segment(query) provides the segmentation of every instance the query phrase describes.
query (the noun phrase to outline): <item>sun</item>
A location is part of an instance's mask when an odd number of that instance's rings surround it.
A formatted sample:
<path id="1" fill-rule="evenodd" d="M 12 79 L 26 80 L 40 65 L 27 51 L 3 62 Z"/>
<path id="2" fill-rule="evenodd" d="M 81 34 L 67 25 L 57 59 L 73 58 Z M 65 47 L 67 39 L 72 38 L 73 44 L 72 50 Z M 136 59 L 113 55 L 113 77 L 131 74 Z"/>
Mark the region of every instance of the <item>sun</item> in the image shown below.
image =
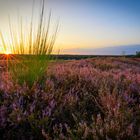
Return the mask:
<path id="1" fill-rule="evenodd" d="M 7 51 L 3 54 L 8 55 L 12 54 L 11 53 L 10 51 Z"/>

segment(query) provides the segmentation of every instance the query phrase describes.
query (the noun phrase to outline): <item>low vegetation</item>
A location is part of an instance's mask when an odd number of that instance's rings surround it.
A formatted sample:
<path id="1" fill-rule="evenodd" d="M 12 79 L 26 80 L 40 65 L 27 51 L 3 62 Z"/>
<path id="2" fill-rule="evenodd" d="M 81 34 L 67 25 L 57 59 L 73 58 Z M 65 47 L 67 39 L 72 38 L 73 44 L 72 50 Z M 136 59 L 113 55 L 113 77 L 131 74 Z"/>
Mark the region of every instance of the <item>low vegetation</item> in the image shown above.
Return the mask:
<path id="1" fill-rule="evenodd" d="M 140 63 L 140 59 L 136 58 L 95 58 L 93 59 L 77 60 L 55 63 L 51 64 L 44 76 L 44 80 L 34 84 L 33 88 L 30 90 L 26 84 L 21 85 L 13 83 L 12 79 L 8 78 L 7 73 L 3 70 L 0 75 L 1 80 L 0 83 L 0 133 L 1 139 L 18 139 L 22 140 L 31 139 L 47 140 L 56 139 L 61 140 L 98 139 L 110 139 L 114 140 L 116 139 L 120 140 L 129 139 L 133 140 L 139 139 L 140 135 Z"/>

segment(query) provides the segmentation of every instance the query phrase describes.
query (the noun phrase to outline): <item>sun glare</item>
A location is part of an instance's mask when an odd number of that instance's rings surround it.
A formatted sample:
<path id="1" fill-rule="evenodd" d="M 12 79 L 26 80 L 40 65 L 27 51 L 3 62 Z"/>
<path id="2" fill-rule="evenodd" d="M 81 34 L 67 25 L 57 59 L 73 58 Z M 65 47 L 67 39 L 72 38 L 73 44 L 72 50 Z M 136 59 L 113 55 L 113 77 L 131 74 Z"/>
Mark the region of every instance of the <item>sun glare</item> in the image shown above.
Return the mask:
<path id="1" fill-rule="evenodd" d="M 7 52 L 6 50 L 5 55 L 7 55 L 11 54 L 8 50 Z"/>

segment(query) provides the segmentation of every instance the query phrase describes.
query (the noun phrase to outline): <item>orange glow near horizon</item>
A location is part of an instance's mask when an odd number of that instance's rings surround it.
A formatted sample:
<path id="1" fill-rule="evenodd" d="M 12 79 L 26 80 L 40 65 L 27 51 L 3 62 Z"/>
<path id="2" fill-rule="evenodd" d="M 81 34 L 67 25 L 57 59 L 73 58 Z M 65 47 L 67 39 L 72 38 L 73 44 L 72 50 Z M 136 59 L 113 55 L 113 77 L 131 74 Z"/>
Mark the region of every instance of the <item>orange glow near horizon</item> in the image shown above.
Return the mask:
<path id="1" fill-rule="evenodd" d="M 7 52 L 6 51 L 5 55 L 9 55 L 11 53 Z"/>
<path id="2" fill-rule="evenodd" d="M 10 56 L 11 52 L 7 50 L 7 51 L 4 52 L 4 54 L 8 56 L 9 54 Z"/>

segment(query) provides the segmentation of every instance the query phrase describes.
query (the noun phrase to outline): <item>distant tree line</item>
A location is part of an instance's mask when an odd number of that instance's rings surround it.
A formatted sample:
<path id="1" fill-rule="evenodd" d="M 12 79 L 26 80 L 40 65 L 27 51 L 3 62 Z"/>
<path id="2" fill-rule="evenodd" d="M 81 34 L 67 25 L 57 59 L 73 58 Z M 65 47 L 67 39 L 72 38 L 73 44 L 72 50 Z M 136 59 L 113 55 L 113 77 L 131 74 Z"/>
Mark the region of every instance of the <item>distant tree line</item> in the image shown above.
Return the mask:
<path id="1" fill-rule="evenodd" d="M 140 51 L 137 51 L 136 54 L 136 56 L 140 57 Z"/>

